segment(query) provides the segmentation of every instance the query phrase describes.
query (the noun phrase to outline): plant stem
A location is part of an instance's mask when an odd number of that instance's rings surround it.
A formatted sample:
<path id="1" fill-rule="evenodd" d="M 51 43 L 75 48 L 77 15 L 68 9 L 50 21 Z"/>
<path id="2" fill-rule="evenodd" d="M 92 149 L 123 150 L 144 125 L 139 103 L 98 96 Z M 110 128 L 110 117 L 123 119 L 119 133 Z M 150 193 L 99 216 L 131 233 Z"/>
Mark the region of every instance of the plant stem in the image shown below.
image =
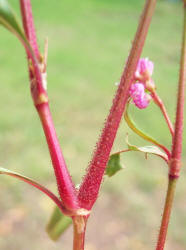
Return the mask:
<path id="1" fill-rule="evenodd" d="M 183 129 L 184 107 L 184 92 L 186 80 L 186 2 L 184 5 L 184 16 L 183 35 L 181 55 L 179 80 L 178 93 L 177 107 L 175 127 L 175 133 L 173 138 L 172 155 L 170 162 L 169 175 L 169 182 L 166 200 L 165 203 L 164 209 L 158 241 L 156 250 L 163 250 L 164 248 L 167 233 L 171 212 L 176 185 L 178 179 L 180 174 L 181 164 L 182 145 L 183 133 Z"/>
<path id="2" fill-rule="evenodd" d="M 163 211 L 162 221 L 159 234 L 159 237 L 156 250 L 162 250 L 164 249 L 164 245 L 166 240 L 167 231 L 170 218 L 171 211 L 176 187 L 177 179 L 175 179 L 169 178 L 168 187 L 166 197 L 166 199 L 164 207 L 164 213 Z"/>
<path id="3" fill-rule="evenodd" d="M 41 121 L 46 138 L 50 153 L 54 169 L 57 182 L 60 196 L 63 203 L 66 208 L 70 210 L 75 210 L 79 208 L 76 194 L 75 189 L 68 171 L 65 162 L 59 143 L 54 126 L 51 115 L 48 103 L 44 103 L 36 106 Z"/>
<path id="4" fill-rule="evenodd" d="M 87 173 L 84 178 L 80 187 L 79 192 L 78 198 L 81 206 L 87 209 L 91 209 L 97 198 L 102 180 L 109 157 L 114 140 L 125 108 L 128 99 L 129 93 L 129 89 L 134 79 L 134 75 L 144 44 L 148 30 L 155 7 L 156 3 L 156 0 L 147 0 L 140 20 L 139 24 L 125 68 L 120 81 L 116 95 L 113 101 L 113 104 L 103 130 L 92 159 L 88 168 Z"/>
<path id="5" fill-rule="evenodd" d="M 43 66 L 42 63 L 42 59 L 39 52 L 37 42 L 34 25 L 30 0 L 20 0 L 21 11 L 24 29 L 28 40 L 32 47 L 36 57 L 38 61 L 36 63 L 32 60 L 32 65 L 29 64 L 30 79 L 31 87 L 31 93 L 33 98 L 34 104 L 37 110 L 40 117 L 46 138 L 51 157 L 58 186 L 59 193 L 63 204 L 65 208 L 71 211 L 77 210 L 79 207 L 78 205 L 76 191 L 70 175 L 67 168 L 60 146 L 56 133 L 50 111 L 48 103 L 48 96 L 43 83 L 44 80 L 42 75 L 43 71 L 39 66 Z M 27 50 L 28 59 L 32 59 L 30 55 Z"/>
<path id="6" fill-rule="evenodd" d="M 152 91 L 151 94 L 154 101 L 160 109 L 165 119 L 169 129 L 172 136 L 173 138 L 174 134 L 174 129 L 171 121 L 168 114 L 164 104 L 161 99 L 157 94 L 156 91 Z"/>
<path id="7" fill-rule="evenodd" d="M 39 59 L 40 55 L 37 43 L 37 40 L 34 25 L 32 13 L 32 10 L 30 0 L 20 0 L 20 4 L 22 16 L 23 24 L 26 36 L 31 45 L 32 48 L 35 54 L 37 59 Z"/>
<path id="8" fill-rule="evenodd" d="M 73 227 L 74 231 L 73 246 L 73 250 L 84 250 L 85 235 L 86 229 L 87 219 L 89 218 L 82 216 L 75 216 L 77 217 L 73 217 Z"/>

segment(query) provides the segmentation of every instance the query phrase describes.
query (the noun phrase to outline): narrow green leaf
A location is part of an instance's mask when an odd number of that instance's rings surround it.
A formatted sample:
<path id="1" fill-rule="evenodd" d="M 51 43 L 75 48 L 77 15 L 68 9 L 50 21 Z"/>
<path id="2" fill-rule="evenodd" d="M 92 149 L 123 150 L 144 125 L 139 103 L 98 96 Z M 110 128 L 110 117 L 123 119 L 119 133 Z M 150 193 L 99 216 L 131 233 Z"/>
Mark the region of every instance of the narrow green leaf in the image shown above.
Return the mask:
<path id="1" fill-rule="evenodd" d="M 55 202 L 55 203 L 62 211 L 66 212 L 66 211 L 58 197 L 49 190 L 40 184 L 33 180 L 23 175 L 17 173 L 13 171 L 8 170 L 0 167 L 0 174 L 8 175 L 23 181 L 33 186 L 38 189 L 44 193 Z"/>
<path id="2" fill-rule="evenodd" d="M 120 153 L 116 154 L 111 155 L 109 161 L 107 165 L 105 174 L 110 177 L 114 175 L 123 168 L 120 163 Z"/>
<path id="3" fill-rule="evenodd" d="M 59 238 L 66 230 L 72 223 L 72 219 L 71 218 L 64 215 L 57 206 L 54 209 L 54 210 L 48 224 L 46 228 L 46 230 L 49 236 L 52 240 L 57 241 Z"/>
<path id="4" fill-rule="evenodd" d="M 21 39 L 25 41 L 26 38 L 25 37 L 24 32 L 18 21 L 16 16 L 14 12 L 10 6 L 9 5 L 7 0 L 0 0 L 0 24 L 1 24 L 6 28 L 15 34 Z"/>
<path id="5" fill-rule="evenodd" d="M 30 51 L 32 57 L 35 62 L 37 63 L 37 60 L 35 56 L 31 46 L 25 35 L 24 31 L 17 18 L 16 15 L 13 10 L 10 6 L 7 0 L 0 0 L 0 24 L 2 25 L 11 32 L 18 37 L 18 38 L 27 50 Z"/>
<path id="6" fill-rule="evenodd" d="M 147 157 L 147 154 L 152 154 L 158 156 L 162 158 L 167 162 L 168 162 L 168 159 L 167 154 L 166 154 L 159 149 L 158 147 L 154 146 L 148 146 L 138 147 L 129 143 L 128 141 L 128 137 L 126 140 L 127 146 L 128 144 L 128 149 L 131 151 L 138 151 L 144 153 L 145 153 L 145 157 Z"/>

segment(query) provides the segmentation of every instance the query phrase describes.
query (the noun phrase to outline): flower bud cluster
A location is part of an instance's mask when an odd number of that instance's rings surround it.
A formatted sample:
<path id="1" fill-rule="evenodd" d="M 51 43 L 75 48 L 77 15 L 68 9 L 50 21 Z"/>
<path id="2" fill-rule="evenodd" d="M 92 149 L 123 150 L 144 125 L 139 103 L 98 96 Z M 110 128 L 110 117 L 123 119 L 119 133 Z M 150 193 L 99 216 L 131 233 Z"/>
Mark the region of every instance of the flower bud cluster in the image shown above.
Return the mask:
<path id="1" fill-rule="evenodd" d="M 151 99 L 152 99 L 150 94 L 147 93 L 147 91 L 151 91 L 155 89 L 155 87 L 154 83 L 151 78 L 152 74 L 153 74 L 154 64 L 147 58 L 143 58 L 139 60 L 135 74 L 135 82 L 131 85 L 129 93 L 131 98 L 132 98 L 133 102 L 139 109 L 143 109 L 147 107 L 149 104 Z"/>

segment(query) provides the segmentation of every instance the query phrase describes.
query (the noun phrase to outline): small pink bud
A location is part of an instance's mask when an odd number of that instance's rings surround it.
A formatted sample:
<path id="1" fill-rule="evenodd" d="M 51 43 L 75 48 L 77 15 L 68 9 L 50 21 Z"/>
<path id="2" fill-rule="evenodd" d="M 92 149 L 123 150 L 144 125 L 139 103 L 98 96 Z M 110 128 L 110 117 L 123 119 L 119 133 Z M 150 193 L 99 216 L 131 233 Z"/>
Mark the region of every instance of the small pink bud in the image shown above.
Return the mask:
<path id="1" fill-rule="evenodd" d="M 141 58 L 138 63 L 136 73 L 135 71 L 135 76 L 137 80 L 146 81 L 150 80 L 151 77 L 153 73 L 154 65 L 152 61 L 151 61 L 147 58 Z"/>
<path id="2" fill-rule="evenodd" d="M 129 93 L 131 97 L 133 100 L 133 102 L 138 108 L 143 109 L 147 107 L 148 106 L 151 99 L 151 96 L 145 92 L 145 88 L 143 84 L 144 83 L 134 83 L 136 84 L 132 84 L 132 87 L 131 85 Z"/>

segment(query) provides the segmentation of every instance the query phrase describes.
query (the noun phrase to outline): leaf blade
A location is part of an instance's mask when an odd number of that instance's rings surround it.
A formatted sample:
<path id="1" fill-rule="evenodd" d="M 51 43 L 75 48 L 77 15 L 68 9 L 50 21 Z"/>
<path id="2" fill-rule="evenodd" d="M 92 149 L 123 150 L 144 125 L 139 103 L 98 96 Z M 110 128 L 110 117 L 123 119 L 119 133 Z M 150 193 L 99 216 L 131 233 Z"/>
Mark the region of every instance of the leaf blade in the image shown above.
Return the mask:
<path id="1" fill-rule="evenodd" d="M 65 215 L 61 213 L 60 209 L 56 206 L 54 209 L 50 219 L 46 227 L 46 230 L 49 236 L 53 241 L 57 241 L 62 234 L 67 230 L 72 223 L 72 219 L 70 217 L 66 216 Z"/>
<path id="2" fill-rule="evenodd" d="M 16 16 L 14 12 L 10 6 L 9 7 L 8 1 L 4 0 L 0 0 L 0 23 L 6 28 L 18 36 L 22 39 L 25 40 L 26 38 L 24 34 L 24 32 L 18 21 Z"/>
<path id="3" fill-rule="evenodd" d="M 123 169 L 122 165 L 120 163 L 120 153 L 115 153 L 117 154 L 112 154 L 109 159 L 106 169 L 105 174 L 106 175 L 109 177 L 111 177 L 117 173 L 119 171 Z"/>

